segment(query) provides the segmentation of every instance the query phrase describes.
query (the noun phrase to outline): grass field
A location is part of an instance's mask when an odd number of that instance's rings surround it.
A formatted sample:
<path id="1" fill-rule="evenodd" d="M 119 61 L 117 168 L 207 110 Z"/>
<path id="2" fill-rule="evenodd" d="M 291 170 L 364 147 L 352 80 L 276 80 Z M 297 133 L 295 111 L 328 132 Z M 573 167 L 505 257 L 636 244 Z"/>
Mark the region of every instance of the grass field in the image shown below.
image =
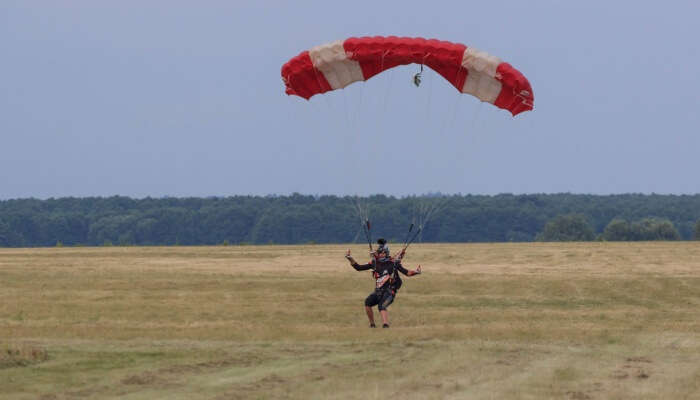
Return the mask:
<path id="1" fill-rule="evenodd" d="M 700 399 L 700 242 L 668 243 L 504 244 L 414 245 L 405 262 L 410 269 L 422 263 L 424 275 L 404 279 L 404 286 L 390 309 L 391 329 L 368 329 L 362 302 L 374 285 L 368 272 L 355 272 L 343 257 L 345 246 L 108 247 L 102 248 L 0 249 L 0 399 L 265 399 L 269 398 L 422 399 Z M 366 247 L 352 244 L 353 253 L 361 260 Z"/>

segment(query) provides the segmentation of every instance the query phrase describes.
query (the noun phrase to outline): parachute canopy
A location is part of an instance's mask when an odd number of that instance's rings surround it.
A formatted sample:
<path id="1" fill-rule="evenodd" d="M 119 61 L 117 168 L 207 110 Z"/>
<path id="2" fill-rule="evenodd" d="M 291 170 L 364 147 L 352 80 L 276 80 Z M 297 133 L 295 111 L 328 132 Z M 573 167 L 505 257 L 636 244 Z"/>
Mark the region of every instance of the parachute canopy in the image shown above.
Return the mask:
<path id="1" fill-rule="evenodd" d="M 383 71 L 397 66 L 415 63 L 428 66 L 443 77 L 462 93 L 468 93 L 484 101 L 511 112 L 513 116 L 525 111 L 533 110 L 534 96 L 530 83 L 518 70 L 494 56 L 462 44 L 432 39 L 376 36 L 372 37 L 351 38 L 321 45 L 301 53 L 282 66 L 281 74 L 286 87 L 286 93 L 308 99 L 315 95 L 342 88 L 354 82 L 367 80 Z"/>

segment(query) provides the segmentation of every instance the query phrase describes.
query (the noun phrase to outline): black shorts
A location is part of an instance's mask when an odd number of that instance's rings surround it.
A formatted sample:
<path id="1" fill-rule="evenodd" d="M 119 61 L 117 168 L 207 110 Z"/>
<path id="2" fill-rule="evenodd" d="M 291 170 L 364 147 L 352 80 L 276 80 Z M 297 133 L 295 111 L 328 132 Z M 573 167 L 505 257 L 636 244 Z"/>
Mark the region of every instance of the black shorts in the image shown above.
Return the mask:
<path id="1" fill-rule="evenodd" d="M 365 301 L 365 306 L 372 307 L 378 305 L 378 310 L 385 310 L 394 300 L 394 296 L 393 291 L 389 290 L 382 290 L 380 291 L 375 291 L 368 296 Z"/>

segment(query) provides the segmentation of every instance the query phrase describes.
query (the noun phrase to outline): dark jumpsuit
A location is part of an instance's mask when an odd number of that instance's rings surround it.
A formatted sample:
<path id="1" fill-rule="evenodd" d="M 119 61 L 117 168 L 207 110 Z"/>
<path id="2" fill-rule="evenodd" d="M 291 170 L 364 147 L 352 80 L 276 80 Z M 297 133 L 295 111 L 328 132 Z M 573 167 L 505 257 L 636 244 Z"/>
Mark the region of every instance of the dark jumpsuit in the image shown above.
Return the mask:
<path id="1" fill-rule="evenodd" d="M 369 295 L 365 301 L 365 306 L 371 307 L 377 305 L 380 311 L 385 309 L 394 301 L 395 293 L 401 285 L 401 281 L 396 272 L 399 271 L 406 275 L 409 273 L 401 264 L 400 261 L 395 261 L 387 257 L 388 258 L 373 259 L 370 263 L 362 265 L 353 263 L 352 267 L 358 271 L 369 270 L 373 270 L 373 275 L 377 283 L 374 292 Z"/>
<path id="2" fill-rule="evenodd" d="M 408 276 L 408 270 L 404 267 L 401 265 L 401 261 L 395 261 L 395 268 L 392 286 L 393 286 L 394 292 L 394 297 L 396 297 L 396 294 L 402 285 L 402 280 L 397 272 L 400 272 L 405 275 Z"/>

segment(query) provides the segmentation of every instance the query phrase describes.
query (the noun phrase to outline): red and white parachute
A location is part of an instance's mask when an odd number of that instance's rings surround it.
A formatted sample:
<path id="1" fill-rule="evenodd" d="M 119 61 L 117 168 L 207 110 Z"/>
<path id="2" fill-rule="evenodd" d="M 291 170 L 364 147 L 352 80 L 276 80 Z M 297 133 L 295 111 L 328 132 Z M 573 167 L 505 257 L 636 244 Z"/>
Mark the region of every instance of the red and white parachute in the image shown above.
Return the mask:
<path id="1" fill-rule="evenodd" d="M 462 93 L 468 93 L 484 101 L 511 112 L 513 116 L 525 111 L 533 110 L 534 96 L 530 83 L 518 70 L 494 56 L 462 44 L 432 39 L 397 37 L 376 37 L 351 38 L 317 46 L 296 56 L 282 66 L 281 74 L 286 87 L 286 93 L 308 99 L 315 95 L 342 88 L 354 82 L 366 80 L 390 68 L 413 63 L 428 66 L 446 79 Z"/>

